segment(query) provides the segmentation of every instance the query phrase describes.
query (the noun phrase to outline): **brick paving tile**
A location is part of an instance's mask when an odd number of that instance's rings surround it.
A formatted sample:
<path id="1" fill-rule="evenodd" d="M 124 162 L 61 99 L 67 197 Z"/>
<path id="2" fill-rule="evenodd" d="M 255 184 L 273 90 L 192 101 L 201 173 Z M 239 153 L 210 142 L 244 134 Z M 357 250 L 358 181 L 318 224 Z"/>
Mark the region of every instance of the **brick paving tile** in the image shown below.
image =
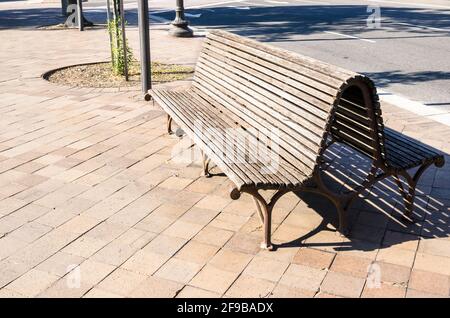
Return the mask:
<path id="1" fill-rule="evenodd" d="M 24 241 L 18 238 L 10 237 L 11 236 L 6 236 L 1 238 L 0 239 L 0 260 L 4 259 L 13 254 L 27 245 L 27 242 Z"/>
<path id="2" fill-rule="evenodd" d="M 380 278 L 382 282 L 386 282 L 392 284 L 406 286 L 410 278 L 410 274 L 411 270 L 409 267 L 381 262 L 375 262 L 374 265 L 378 265 L 380 270 Z"/>
<path id="3" fill-rule="evenodd" d="M 188 186 L 189 184 L 193 182 L 193 181 L 194 180 L 190 179 L 175 177 L 170 177 L 160 184 L 159 183 L 159 187 L 177 190 L 181 190 Z"/>
<path id="4" fill-rule="evenodd" d="M 189 240 L 199 232 L 203 227 L 204 226 L 199 224 L 188 222 L 187 222 L 180 220 L 178 220 L 173 223 L 166 229 L 161 234 L 165 235 L 177 237 Z"/>
<path id="5" fill-rule="evenodd" d="M 228 248 L 237 251 L 252 254 L 257 254 L 260 250 L 261 241 L 261 237 L 245 234 L 239 233 L 239 232 L 235 235 L 226 243 L 225 248 Z"/>
<path id="6" fill-rule="evenodd" d="M 25 242 L 30 243 L 52 230 L 52 227 L 40 224 L 40 223 L 35 222 L 31 222 L 26 224 L 15 230 L 9 234 L 9 237 L 17 238 Z"/>
<path id="7" fill-rule="evenodd" d="M 213 210 L 197 208 L 195 206 L 190 209 L 183 215 L 181 216 L 179 220 L 184 221 L 190 223 L 198 224 L 204 226 L 208 224 L 216 217 L 219 212 Z"/>
<path id="8" fill-rule="evenodd" d="M 97 252 L 92 256 L 92 259 L 101 262 L 113 265 L 118 266 L 124 262 L 133 255 L 133 254 L 144 246 L 155 237 L 155 234 L 134 229 L 131 229 L 126 232 Z"/>
<path id="9" fill-rule="evenodd" d="M 182 284 L 172 281 L 163 279 L 158 277 L 151 276 L 142 281 L 133 291 L 128 294 L 128 297 L 136 297 L 140 298 L 144 297 L 149 298 L 172 298 L 176 296 L 179 291 L 183 288 Z"/>
<path id="10" fill-rule="evenodd" d="M 404 298 L 406 295 L 406 288 L 398 286 L 390 285 L 391 284 L 382 283 L 379 288 L 370 288 L 366 285 L 361 296 L 363 298 Z"/>
<path id="11" fill-rule="evenodd" d="M 433 255 L 446 257 L 450 257 L 450 240 L 442 239 L 424 239 L 420 241 L 419 245 L 418 252 L 425 253 Z"/>
<path id="12" fill-rule="evenodd" d="M 330 269 L 331 271 L 341 273 L 348 274 L 356 277 L 363 278 L 367 277 L 369 267 L 372 263 L 371 260 L 364 258 L 347 255 L 342 255 L 338 254 L 334 260 Z"/>
<path id="13" fill-rule="evenodd" d="M 145 281 L 148 276 L 129 271 L 124 269 L 118 268 L 97 285 L 98 288 L 106 291 L 121 295 L 126 296 L 131 292 L 144 281 Z"/>
<path id="14" fill-rule="evenodd" d="M 261 256 L 255 256 L 245 269 L 243 273 L 253 277 L 262 279 L 273 282 L 277 282 L 281 277 L 289 265 L 289 262 L 283 262 L 275 260 L 270 258 L 266 258 Z"/>
<path id="15" fill-rule="evenodd" d="M 239 275 L 236 273 L 221 270 L 212 265 L 207 265 L 190 281 L 190 285 L 220 294 L 224 294 L 231 285 Z"/>
<path id="16" fill-rule="evenodd" d="M 41 271 L 47 272 L 47 273 L 61 277 L 65 275 L 76 266 L 80 265 L 85 259 L 82 257 L 62 252 L 58 252 L 50 257 L 46 260 L 38 265 L 36 268 Z"/>
<path id="17" fill-rule="evenodd" d="M 194 236 L 193 240 L 198 242 L 203 243 L 214 245 L 220 247 L 221 247 L 233 236 L 233 232 L 215 227 L 211 225 L 207 225 L 195 236 Z"/>
<path id="18" fill-rule="evenodd" d="M 301 248 L 294 257 L 292 262 L 295 264 L 307 266 L 316 268 L 321 269 L 328 269 L 336 255 L 333 253 L 326 252 L 309 248 Z"/>
<path id="19" fill-rule="evenodd" d="M 282 284 L 278 284 L 273 290 L 270 296 L 270 297 L 277 298 L 310 298 L 314 297 L 316 291 L 304 290 L 297 288 L 287 286 Z"/>
<path id="20" fill-rule="evenodd" d="M 406 298 L 445 298 L 443 297 L 448 298 L 448 295 L 447 297 L 435 294 L 419 291 L 412 289 L 408 289 L 406 293 Z"/>
<path id="21" fill-rule="evenodd" d="M 121 265 L 121 268 L 141 274 L 150 276 L 156 272 L 163 264 L 169 260 L 170 256 L 154 253 L 143 249 L 138 251 Z"/>
<path id="22" fill-rule="evenodd" d="M 231 202 L 231 198 L 224 198 L 220 196 L 214 195 L 207 195 L 202 199 L 198 202 L 196 203 L 195 207 L 201 208 L 204 209 L 208 209 L 216 211 L 221 211 Z"/>
<path id="23" fill-rule="evenodd" d="M 321 284 L 326 274 L 326 271 L 314 268 L 301 265 L 291 264 L 281 278 L 279 284 L 285 285 L 289 287 L 296 288 L 303 290 L 306 290 L 314 292 L 318 291 Z"/>
<path id="24" fill-rule="evenodd" d="M 208 194 L 212 192 L 219 186 L 222 181 L 221 179 L 209 178 L 199 178 L 193 182 L 189 185 L 187 186 L 186 190 L 199 193 Z"/>
<path id="25" fill-rule="evenodd" d="M 320 292 L 318 293 L 313 297 L 316 298 L 344 298 L 341 296 L 339 296 L 331 294 L 324 292 Z"/>
<path id="26" fill-rule="evenodd" d="M 194 241 L 190 241 L 176 254 L 176 258 L 187 261 L 202 265 L 206 264 L 217 252 L 219 249 L 219 247 Z"/>
<path id="27" fill-rule="evenodd" d="M 215 227 L 220 228 L 231 231 L 238 231 L 248 220 L 250 218 L 246 216 L 242 216 L 229 213 L 225 213 L 221 212 L 211 223 L 211 225 Z"/>
<path id="28" fill-rule="evenodd" d="M 97 288 L 93 288 L 82 297 L 87 298 L 123 298 L 124 296 L 110 292 Z"/>
<path id="29" fill-rule="evenodd" d="M 184 284 L 187 284 L 197 273 L 202 267 L 202 266 L 196 263 L 191 262 L 179 259 L 175 257 L 172 258 L 159 269 L 154 275 L 154 276 L 174 281 Z"/>
<path id="30" fill-rule="evenodd" d="M 444 275 L 420 270 L 412 270 L 411 277 L 408 285 L 408 289 L 412 289 L 418 291 L 440 295 L 445 296 L 450 296 L 450 278 L 448 275 Z"/>
<path id="31" fill-rule="evenodd" d="M 450 276 L 450 257 L 444 257 L 428 254 L 417 252 L 413 268 L 414 269 L 432 272 L 444 275 Z"/>
<path id="32" fill-rule="evenodd" d="M 176 297 L 179 298 L 217 298 L 221 296 L 222 295 L 213 292 L 190 286 L 185 286 L 179 293 Z"/>
<path id="33" fill-rule="evenodd" d="M 360 297 L 361 293 L 363 289 L 365 280 L 354 276 L 329 271 L 324 280 L 322 285 L 320 287 L 321 291 L 331 294 L 346 297 Z"/>
<path id="34" fill-rule="evenodd" d="M 271 292 L 275 286 L 274 282 L 251 276 L 247 275 L 244 273 L 237 279 L 225 294 L 227 297 L 240 298 L 245 298 L 249 297 L 256 298 L 264 298 L 270 296 Z"/>
<path id="35" fill-rule="evenodd" d="M 25 296 L 17 292 L 9 290 L 10 289 L 4 288 L 2 289 L 0 289 L 0 298 L 24 298 Z"/>
<path id="36" fill-rule="evenodd" d="M 379 262 L 383 262 L 395 264 L 408 267 L 411 267 L 414 261 L 415 253 L 414 251 L 393 247 L 387 249 L 380 249 L 376 259 Z"/>
<path id="37" fill-rule="evenodd" d="M 388 247 L 392 246 L 397 248 L 401 248 L 413 251 L 416 251 L 419 243 L 419 237 L 417 236 L 403 233 L 390 231 L 386 231 L 383 241 L 383 245 Z"/>
<path id="38" fill-rule="evenodd" d="M 226 249 L 222 249 L 213 257 L 209 263 L 210 264 L 219 269 L 231 272 L 237 273 L 241 273 L 247 265 L 252 259 L 252 255 L 245 253 L 240 252 Z"/>
<path id="39" fill-rule="evenodd" d="M 27 297 L 32 297 L 36 296 L 40 293 L 46 289 L 52 284 L 57 281 L 59 277 L 40 270 L 32 269 L 19 278 L 8 285 L 8 289 L 21 294 Z"/>
<path id="40" fill-rule="evenodd" d="M 169 256 L 169 257 L 173 255 L 186 244 L 187 240 L 180 238 L 169 236 L 163 235 L 159 235 L 152 240 L 149 244 L 145 246 L 144 250 L 159 254 L 165 255 Z"/>

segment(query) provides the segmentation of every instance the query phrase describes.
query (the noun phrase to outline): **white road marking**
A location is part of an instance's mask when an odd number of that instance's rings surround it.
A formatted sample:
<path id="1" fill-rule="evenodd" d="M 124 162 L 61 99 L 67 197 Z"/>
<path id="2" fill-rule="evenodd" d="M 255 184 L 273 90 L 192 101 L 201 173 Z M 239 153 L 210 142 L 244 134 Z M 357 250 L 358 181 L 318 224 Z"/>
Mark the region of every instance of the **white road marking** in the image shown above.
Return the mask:
<path id="1" fill-rule="evenodd" d="M 227 7 L 239 10 L 250 10 L 251 8 L 247 6 L 243 7 L 244 6 L 229 6 Z"/>
<path id="2" fill-rule="evenodd" d="M 446 29 L 433 27 L 420 25 L 416 25 L 408 23 L 396 22 L 390 22 L 393 24 L 403 25 L 417 28 L 426 29 L 437 31 L 450 32 L 450 29 Z"/>
<path id="3" fill-rule="evenodd" d="M 281 1 L 265 0 L 266 3 L 279 4 L 289 4 L 289 2 Z"/>
<path id="4" fill-rule="evenodd" d="M 191 6 L 185 8 L 187 9 L 190 9 L 201 8 L 213 6 L 220 5 L 243 2 L 245 0 L 232 0 L 228 1 L 225 1 L 212 3 L 199 5 L 195 6 Z"/>
<path id="5" fill-rule="evenodd" d="M 167 19 L 157 16 L 153 14 L 149 14 L 150 22 L 153 20 L 160 23 L 170 23 L 171 21 Z"/>
<path id="6" fill-rule="evenodd" d="M 431 8 L 450 9 L 450 6 L 437 5 L 431 4 L 426 4 L 414 2 L 405 2 L 386 0 L 368 0 L 371 2 L 376 2 L 394 4 L 401 4 L 407 6 L 416 6 L 430 8 Z"/>
<path id="7" fill-rule="evenodd" d="M 194 6 L 185 7 L 185 9 L 199 9 L 206 8 L 212 6 L 229 4 L 236 3 L 244 2 L 246 0 L 232 0 L 228 1 L 218 2 L 213 3 L 205 4 Z M 165 13 L 170 12 L 174 12 L 174 9 L 164 9 L 160 10 L 152 10 L 151 12 L 154 14 Z M 212 9 L 204 9 L 209 11 Z"/>
<path id="8" fill-rule="evenodd" d="M 320 1 L 316 1 L 302 0 L 295 0 L 293 1 L 300 2 L 314 4 L 330 5 L 332 3 Z"/>
<path id="9" fill-rule="evenodd" d="M 254 7 L 274 7 L 270 4 L 266 3 L 254 3 L 247 1 L 243 2 L 242 3 L 242 4 L 246 4 L 250 5 Z"/>
<path id="10" fill-rule="evenodd" d="M 185 16 L 191 18 L 200 18 L 202 14 L 201 13 L 197 14 L 195 14 L 185 13 Z"/>
<path id="11" fill-rule="evenodd" d="M 356 39 L 367 42 L 372 43 L 376 43 L 376 41 L 363 38 L 362 38 L 355 36 L 345 34 L 334 32 L 328 31 L 324 31 L 324 33 L 326 33 L 340 36 L 348 38 Z"/>
<path id="12" fill-rule="evenodd" d="M 450 108 L 445 109 L 444 107 L 430 106 L 423 104 L 422 102 L 410 100 L 404 97 L 392 94 L 385 91 L 378 89 L 378 93 L 380 101 L 385 102 L 414 113 L 418 115 L 426 117 L 441 123 L 445 125 L 450 126 Z"/>

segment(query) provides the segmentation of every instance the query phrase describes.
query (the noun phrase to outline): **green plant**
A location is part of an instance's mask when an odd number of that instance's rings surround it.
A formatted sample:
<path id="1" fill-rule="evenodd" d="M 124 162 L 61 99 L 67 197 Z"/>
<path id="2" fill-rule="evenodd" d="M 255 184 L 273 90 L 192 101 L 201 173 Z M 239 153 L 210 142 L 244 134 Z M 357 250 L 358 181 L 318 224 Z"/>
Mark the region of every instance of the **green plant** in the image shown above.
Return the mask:
<path id="1" fill-rule="evenodd" d="M 111 56 L 111 61 L 112 65 L 113 73 L 117 75 L 125 76 L 126 69 L 125 64 L 129 67 L 134 60 L 132 48 L 128 44 L 128 40 L 123 41 L 120 17 L 116 16 L 108 22 L 108 30 L 110 38 Z M 126 60 L 124 54 L 124 45 L 126 52 Z"/>

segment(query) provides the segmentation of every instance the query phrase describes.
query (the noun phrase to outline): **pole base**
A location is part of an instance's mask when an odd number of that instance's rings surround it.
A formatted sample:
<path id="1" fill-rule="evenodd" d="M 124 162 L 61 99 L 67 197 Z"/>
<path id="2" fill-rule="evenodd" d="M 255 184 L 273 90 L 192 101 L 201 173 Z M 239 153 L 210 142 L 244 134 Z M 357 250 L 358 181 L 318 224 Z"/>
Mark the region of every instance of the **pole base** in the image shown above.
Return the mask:
<path id="1" fill-rule="evenodd" d="M 190 27 L 186 24 L 172 24 L 169 30 L 169 34 L 172 36 L 177 37 L 193 37 L 193 30 L 189 28 Z"/>

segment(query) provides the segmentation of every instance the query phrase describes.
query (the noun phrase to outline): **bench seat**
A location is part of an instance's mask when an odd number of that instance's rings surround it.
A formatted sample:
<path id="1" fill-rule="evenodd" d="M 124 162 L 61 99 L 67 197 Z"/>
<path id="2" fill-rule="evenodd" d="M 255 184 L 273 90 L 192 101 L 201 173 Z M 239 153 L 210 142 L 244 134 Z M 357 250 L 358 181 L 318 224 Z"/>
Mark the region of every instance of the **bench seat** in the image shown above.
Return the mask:
<path id="1" fill-rule="evenodd" d="M 393 168 L 402 170 L 417 167 L 426 164 L 437 162 L 443 159 L 442 155 L 438 153 L 430 147 L 415 140 L 392 129 L 384 127 L 385 145 L 387 164 Z"/>
<path id="2" fill-rule="evenodd" d="M 172 91 L 153 89 L 151 94 L 158 103 L 166 105 L 165 109 L 169 116 L 174 118 L 175 122 L 180 123 L 189 137 L 197 144 L 202 143 L 202 149 L 216 164 L 239 188 L 256 187 L 263 189 L 297 188 L 309 177 L 283 157 L 270 158 L 270 153 L 266 156 L 260 152 L 267 146 L 259 140 L 247 130 L 236 124 L 236 119 L 234 114 L 211 100 L 197 89 L 192 88 L 185 91 Z M 230 155 L 230 149 L 233 149 L 232 154 L 235 158 L 230 158 L 229 162 L 223 159 Z M 272 160 L 273 171 L 270 171 L 271 161 Z"/>

